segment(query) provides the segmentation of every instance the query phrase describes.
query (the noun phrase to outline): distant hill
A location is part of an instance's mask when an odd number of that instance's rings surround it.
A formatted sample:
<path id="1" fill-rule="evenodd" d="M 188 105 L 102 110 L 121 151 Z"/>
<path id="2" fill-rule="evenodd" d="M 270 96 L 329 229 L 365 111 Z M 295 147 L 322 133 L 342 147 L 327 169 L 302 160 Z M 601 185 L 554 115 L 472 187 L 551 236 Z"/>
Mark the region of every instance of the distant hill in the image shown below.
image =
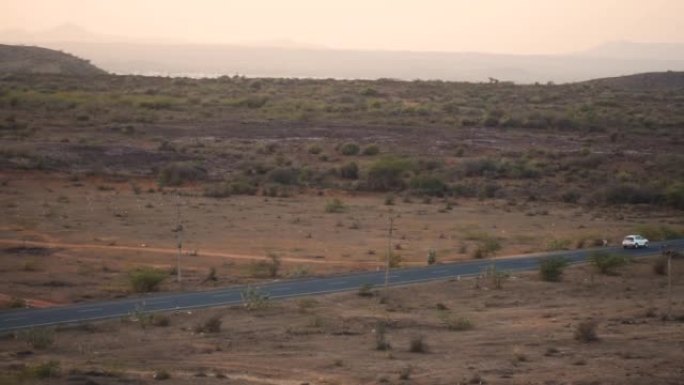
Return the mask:
<path id="1" fill-rule="evenodd" d="M 595 84 L 614 88 L 634 90 L 679 90 L 684 89 L 684 72 L 678 72 L 669 71 L 665 72 L 644 73 L 634 75 L 606 78 L 592 80 L 584 83 L 591 84 Z"/>
<path id="2" fill-rule="evenodd" d="M 684 71 L 684 43 L 660 43 L 610 42 L 585 51 L 559 55 L 519 55 L 473 52 L 426 52 L 367 50 L 342 50 L 285 41 L 235 44 L 195 44 L 176 40 L 156 39 L 142 39 L 93 33 L 77 25 L 65 24 L 46 31 L 30 32 L 22 30 L 0 30 L 0 43 L 34 45 L 65 51 L 90 60 L 99 67 L 111 73 L 124 74 L 200 77 L 232 76 L 237 74 L 253 77 L 364 79 L 390 78 L 403 80 L 432 79 L 451 81 L 488 82 L 490 78 L 519 83 L 566 83 L 639 73 L 669 71 Z"/>
<path id="3" fill-rule="evenodd" d="M 26 46 L 0 45 L 0 74 L 30 73 L 74 75 L 79 76 L 88 76 L 106 74 L 106 72 L 89 63 L 88 61 L 66 53 L 45 48 Z"/>

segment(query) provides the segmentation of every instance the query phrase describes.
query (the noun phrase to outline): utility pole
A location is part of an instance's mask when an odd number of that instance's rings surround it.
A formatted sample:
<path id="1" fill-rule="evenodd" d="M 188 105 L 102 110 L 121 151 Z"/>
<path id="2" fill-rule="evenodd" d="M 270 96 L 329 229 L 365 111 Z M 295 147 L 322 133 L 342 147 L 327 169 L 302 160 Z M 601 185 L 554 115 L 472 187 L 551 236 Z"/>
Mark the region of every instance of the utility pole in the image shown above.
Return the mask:
<path id="1" fill-rule="evenodd" d="M 394 230 L 394 220 L 395 218 L 390 210 L 389 218 L 388 239 L 388 247 L 386 264 L 385 273 L 385 288 L 388 289 L 389 280 L 389 276 L 390 264 L 392 252 L 392 235 Z"/>
<path id="2" fill-rule="evenodd" d="M 668 320 L 672 319 L 672 283 L 671 264 L 673 251 L 668 251 L 667 254 L 668 259 L 667 263 L 668 285 L 668 305 L 667 316 Z"/>
<path id="3" fill-rule="evenodd" d="M 177 224 L 176 228 L 172 231 L 176 233 L 178 253 L 177 258 L 177 265 L 176 269 L 177 281 L 180 284 L 182 276 L 181 271 L 181 258 L 182 254 L 183 232 L 183 226 L 181 218 L 180 205 L 180 195 L 177 195 L 177 216 L 176 220 Z"/>

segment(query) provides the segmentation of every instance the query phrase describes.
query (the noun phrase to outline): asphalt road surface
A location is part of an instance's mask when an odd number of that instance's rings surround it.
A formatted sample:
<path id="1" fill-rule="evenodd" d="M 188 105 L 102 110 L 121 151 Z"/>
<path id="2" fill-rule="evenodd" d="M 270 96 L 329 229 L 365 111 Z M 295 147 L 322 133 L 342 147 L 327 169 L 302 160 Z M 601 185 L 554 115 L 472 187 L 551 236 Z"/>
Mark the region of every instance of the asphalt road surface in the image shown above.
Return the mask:
<path id="1" fill-rule="evenodd" d="M 241 304 L 243 300 L 241 294 L 247 286 L 234 286 L 209 291 L 180 293 L 149 294 L 120 300 L 71 305 L 40 309 L 7 310 L 0 312 L 0 333 L 21 329 L 52 325 L 74 323 L 122 317 L 137 312 L 159 312 Z M 564 256 L 572 264 L 585 262 L 592 252 L 599 250 L 631 256 L 643 256 L 659 254 L 663 245 L 667 244 L 670 248 L 679 250 L 684 249 L 684 239 L 663 242 L 654 242 L 647 249 L 625 250 L 616 247 L 553 252 L 509 257 L 498 259 L 487 259 L 453 263 L 437 264 L 425 267 L 394 269 L 390 271 L 389 282 L 391 286 L 414 284 L 423 282 L 473 276 L 479 274 L 491 265 L 495 265 L 497 269 L 510 272 L 536 270 L 542 258 L 557 255 Z M 324 277 L 292 280 L 278 280 L 254 286 L 272 299 L 289 298 L 357 290 L 365 284 L 381 287 L 385 281 L 385 271 L 374 271 Z"/>

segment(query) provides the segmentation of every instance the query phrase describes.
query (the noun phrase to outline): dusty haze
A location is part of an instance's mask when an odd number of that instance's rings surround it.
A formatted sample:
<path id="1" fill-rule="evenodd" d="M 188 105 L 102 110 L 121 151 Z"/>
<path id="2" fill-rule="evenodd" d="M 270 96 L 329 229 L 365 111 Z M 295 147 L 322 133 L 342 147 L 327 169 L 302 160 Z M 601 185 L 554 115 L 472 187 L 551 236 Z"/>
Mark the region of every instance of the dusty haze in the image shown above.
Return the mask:
<path id="1" fill-rule="evenodd" d="M 471 51 L 516 54 L 554 54 L 581 51 L 606 42 L 624 40 L 640 42 L 684 42 L 684 2 L 680 0 L 553 0 L 425 0 L 421 1 L 395 0 L 356 0 L 334 1 L 306 0 L 281 1 L 277 0 L 236 1 L 202 0 L 193 2 L 174 0 L 129 0 L 107 1 L 75 0 L 3 0 L 0 4 L 0 24 L 5 29 L 44 30 L 66 23 L 74 23 L 98 34 L 180 43 L 225 44 L 267 44 L 340 49 L 423 51 Z"/>

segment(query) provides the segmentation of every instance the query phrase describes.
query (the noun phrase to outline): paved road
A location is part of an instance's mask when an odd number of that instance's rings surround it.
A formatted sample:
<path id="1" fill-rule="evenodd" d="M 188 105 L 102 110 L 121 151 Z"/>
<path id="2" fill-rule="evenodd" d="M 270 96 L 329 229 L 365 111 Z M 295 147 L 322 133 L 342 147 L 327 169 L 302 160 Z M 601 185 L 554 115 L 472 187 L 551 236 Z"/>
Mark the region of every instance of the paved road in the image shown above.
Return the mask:
<path id="1" fill-rule="evenodd" d="M 26 328 L 122 317 L 137 311 L 155 312 L 238 304 L 242 303 L 241 292 L 245 286 L 235 286 L 210 291 L 198 292 L 153 294 L 113 301 L 73 305 L 41 309 L 11 310 L 0 312 L 0 332 L 4 332 Z M 395 286 L 444 279 L 477 275 L 494 263 L 497 269 L 511 272 L 537 269 L 541 258 L 556 255 L 561 255 L 567 258 L 572 264 L 585 262 L 590 254 L 598 249 L 587 249 L 516 256 L 492 260 L 476 260 L 459 263 L 439 264 L 425 267 L 390 270 L 390 285 Z M 271 299 L 296 297 L 357 290 L 364 284 L 379 286 L 384 285 L 385 271 L 374 271 L 317 278 L 275 281 L 258 285 L 259 289 L 269 295 Z M 659 253 L 663 242 L 653 243 L 649 249 L 625 250 L 618 248 L 606 248 L 600 249 L 613 253 L 635 256 L 644 256 Z M 684 239 L 666 242 L 673 249 L 684 249 Z"/>

